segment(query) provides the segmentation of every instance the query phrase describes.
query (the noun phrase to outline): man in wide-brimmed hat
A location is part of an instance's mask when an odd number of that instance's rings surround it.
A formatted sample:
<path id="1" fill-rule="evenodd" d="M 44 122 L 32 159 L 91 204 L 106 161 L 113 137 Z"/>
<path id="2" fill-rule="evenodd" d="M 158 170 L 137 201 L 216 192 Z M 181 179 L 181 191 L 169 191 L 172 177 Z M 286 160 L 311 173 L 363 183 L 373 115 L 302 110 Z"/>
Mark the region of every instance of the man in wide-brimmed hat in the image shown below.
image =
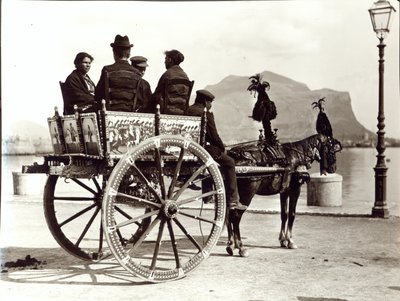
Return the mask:
<path id="1" fill-rule="evenodd" d="M 130 53 L 133 46 L 130 42 L 128 36 L 116 35 L 114 42 L 109 45 L 113 48 L 113 52 L 115 63 L 110 65 L 104 66 L 102 70 L 101 76 L 95 90 L 95 99 L 100 106 L 103 99 L 106 99 L 106 107 L 108 110 L 133 112 L 138 110 L 145 105 L 146 100 L 142 99 L 137 91 L 142 82 L 141 78 L 129 62 Z M 115 71 L 129 71 L 123 74 Z"/>

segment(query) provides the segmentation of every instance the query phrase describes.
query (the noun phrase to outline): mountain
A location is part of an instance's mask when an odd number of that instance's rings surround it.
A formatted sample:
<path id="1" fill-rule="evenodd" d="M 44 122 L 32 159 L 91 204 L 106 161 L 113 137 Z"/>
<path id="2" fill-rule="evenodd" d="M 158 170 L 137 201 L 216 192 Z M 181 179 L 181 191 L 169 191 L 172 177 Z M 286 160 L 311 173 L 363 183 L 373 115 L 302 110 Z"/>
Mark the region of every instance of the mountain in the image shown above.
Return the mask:
<path id="1" fill-rule="evenodd" d="M 52 148 L 50 140 L 49 132 L 48 128 L 31 121 L 19 121 L 6 126 L 6 134 L 2 133 L 2 154 L 13 155 L 20 155 L 31 154 L 48 153 L 52 152 Z"/>
<path id="2" fill-rule="evenodd" d="M 366 133 L 374 135 L 358 122 L 352 110 L 350 96 L 348 92 L 335 91 L 331 89 L 310 90 L 306 84 L 295 81 L 291 79 L 265 70 L 262 74 L 263 80 L 268 81 L 271 87 L 268 93 L 270 97 L 275 103 L 278 113 L 277 118 L 272 121 L 272 127 L 278 129 L 278 139 L 282 142 L 300 140 L 316 133 L 315 127 L 318 109 L 312 109 L 312 103 L 325 96 L 325 110 L 332 125 L 334 137 L 342 141 L 349 140 L 356 142 L 362 140 Z M 213 107 L 216 123 L 222 139 L 228 144 L 257 139 L 259 134 L 259 129 L 262 129 L 262 124 L 249 118 L 252 112 L 256 99 L 247 89 L 250 82 L 247 76 L 236 76 L 230 75 L 217 84 L 205 87 L 216 96 Z"/>
<path id="3" fill-rule="evenodd" d="M 49 130 L 46 127 L 34 122 L 26 120 L 22 121 L 19 121 L 12 123 L 8 126 L 7 131 L 9 136 L 13 136 L 17 135 L 21 138 L 23 139 L 27 138 L 36 139 L 41 137 L 44 138 L 48 138 L 49 134 Z"/>

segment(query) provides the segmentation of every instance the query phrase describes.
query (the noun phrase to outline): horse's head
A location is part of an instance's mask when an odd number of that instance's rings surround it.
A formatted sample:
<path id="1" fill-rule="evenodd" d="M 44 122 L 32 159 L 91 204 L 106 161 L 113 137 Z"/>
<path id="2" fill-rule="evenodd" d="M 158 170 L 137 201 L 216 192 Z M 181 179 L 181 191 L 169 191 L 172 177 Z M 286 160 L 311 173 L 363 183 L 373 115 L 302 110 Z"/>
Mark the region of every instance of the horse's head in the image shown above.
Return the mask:
<path id="1" fill-rule="evenodd" d="M 320 144 L 318 151 L 319 160 L 317 157 L 316 159 L 320 164 L 320 174 L 332 173 L 336 173 L 336 153 L 342 150 L 342 146 L 340 142 L 332 137 L 323 135 L 324 134 L 318 134 L 319 138 Z"/>

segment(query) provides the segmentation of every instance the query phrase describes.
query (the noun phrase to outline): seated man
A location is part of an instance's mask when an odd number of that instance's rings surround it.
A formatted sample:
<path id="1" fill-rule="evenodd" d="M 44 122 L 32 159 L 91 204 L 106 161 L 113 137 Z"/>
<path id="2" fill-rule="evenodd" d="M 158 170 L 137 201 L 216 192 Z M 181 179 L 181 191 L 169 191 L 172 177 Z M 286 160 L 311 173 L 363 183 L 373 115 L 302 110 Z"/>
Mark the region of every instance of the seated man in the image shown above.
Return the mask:
<path id="1" fill-rule="evenodd" d="M 148 66 L 147 62 L 147 58 L 146 58 L 142 56 L 134 56 L 130 58 L 131 64 L 135 70 L 136 73 L 142 78 L 137 91 L 138 95 L 138 99 L 144 100 L 139 103 L 143 104 L 139 107 L 137 109 L 138 112 L 151 112 L 151 109 L 147 107 L 150 103 L 151 96 L 152 94 L 151 87 L 148 81 L 144 79 L 143 79 L 146 69 Z M 146 105 L 146 107 L 143 106 Z"/>
<path id="2" fill-rule="evenodd" d="M 114 42 L 110 44 L 113 50 L 113 54 L 115 62 L 110 65 L 104 66 L 102 70 L 101 76 L 95 90 L 95 99 L 99 107 L 101 107 L 101 102 L 104 98 L 106 101 L 106 107 L 108 110 L 119 111 L 134 112 L 145 105 L 145 100 L 139 98 L 137 91 L 141 81 L 141 78 L 129 62 L 131 48 L 134 45 L 129 43 L 129 37 L 117 35 Z M 112 74 L 113 71 L 128 71 L 129 76 L 118 74 L 119 73 Z M 106 85 L 109 85 L 110 90 L 106 92 Z M 107 82 L 107 74 L 109 74 L 108 84 Z"/>
<path id="3" fill-rule="evenodd" d="M 165 51 L 165 68 L 167 69 L 160 78 L 157 86 L 152 97 L 153 107 L 159 103 L 161 112 L 161 113 L 165 114 L 180 115 L 185 113 L 186 105 L 189 96 L 189 87 L 183 84 L 179 84 L 167 86 L 168 80 L 177 79 L 190 80 L 184 70 L 180 67 L 180 63 L 184 61 L 184 55 L 177 50 L 171 50 L 169 51 Z"/>
<path id="4" fill-rule="evenodd" d="M 231 210 L 237 209 L 238 210 L 246 210 L 248 206 L 245 206 L 239 202 L 239 198 L 235 168 L 235 163 L 233 159 L 226 154 L 224 145 L 218 133 L 215 123 L 213 114 L 209 111 L 212 106 L 212 102 L 215 97 L 213 94 L 206 90 L 199 90 L 195 93 L 197 94 L 194 104 L 188 108 L 186 114 L 192 116 L 202 116 L 204 112 L 204 108 L 207 108 L 206 140 L 206 144 L 205 148 L 217 163 L 219 163 L 224 174 L 228 208 Z"/>

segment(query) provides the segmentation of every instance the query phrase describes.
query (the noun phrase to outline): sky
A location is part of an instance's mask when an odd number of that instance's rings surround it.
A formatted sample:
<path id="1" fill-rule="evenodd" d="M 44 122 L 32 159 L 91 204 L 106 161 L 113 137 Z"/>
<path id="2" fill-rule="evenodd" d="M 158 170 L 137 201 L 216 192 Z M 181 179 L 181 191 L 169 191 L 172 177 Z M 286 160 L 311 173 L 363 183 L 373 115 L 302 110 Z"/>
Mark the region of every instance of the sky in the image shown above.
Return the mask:
<path id="1" fill-rule="evenodd" d="M 378 108 L 378 40 L 373 31 L 368 11 L 374 0 L 303 0 L 281 1 L 192 1 L 164 2 L 142 1 L 29 1 L 3 0 L 1 12 L 2 126 L 3 136 L 10 134 L 9 128 L 12 123 L 22 120 L 30 120 L 45 126 L 47 117 L 52 116 L 56 105 L 62 112 L 62 98 L 58 81 L 64 81 L 74 68 L 73 60 L 78 52 L 85 51 L 95 57 L 89 74 L 96 84 L 103 66 L 113 63 L 111 44 L 116 34 L 127 35 L 134 45 L 130 55 L 142 55 L 148 58 L 149 66 L 145 75 L 153 90 L 164 70 L 164 50 L 179 49 L 185 56 L 185 60 L 181 65 L 191 79 L 195 81 L 194 91 L 219 82 L 228 75 L 250 76 L 265 71 L 270 71 L 306 84 L 311 90 L 324 88 L 350 92 L 353 110 L 358 121 L 368 129 L 376 132 Z M 389 0 L 396 10 L 390 32 L 385 41 L 385 112 L 386 136 L 400 138 L 399 51 L 399 1 Z"/>

